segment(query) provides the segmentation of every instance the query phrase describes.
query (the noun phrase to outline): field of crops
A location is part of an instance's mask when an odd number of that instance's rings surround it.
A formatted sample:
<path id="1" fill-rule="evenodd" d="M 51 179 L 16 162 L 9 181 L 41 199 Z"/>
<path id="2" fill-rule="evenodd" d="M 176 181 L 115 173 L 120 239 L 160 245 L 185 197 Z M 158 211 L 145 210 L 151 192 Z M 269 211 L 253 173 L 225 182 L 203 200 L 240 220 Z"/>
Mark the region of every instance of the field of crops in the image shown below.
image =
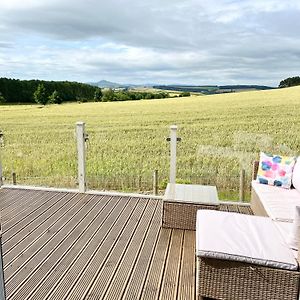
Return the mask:
<path id="1" fill-rule="evenodd" d="M 178 124 L 178 134 L 182 139 L 178 146 L 178 180 L 182 182 L 216 184 L 222 198 L 236 198 L 239 184 L 239 176 L 241 168 L 245 168 L 248 181 L 251 175 L 251 161 L 257 157 L 260 150 L 285 154 L 298 154 L 300 149 L 300 87 L 293 88 L 267 91 L 238 93 L 207 96 L 195 96 L 183 98 L 105 103 L 79 103 L 59 105 L 53 105 L 42 107 L 35 105 L 0 106 L 0 129 L 4 134 L 4 146 L 2 150 L 3 171 L 7 182 L 11 181 L 11 171 L 16 172 L 18 183 L 66 187 L 76 187 L 76 156 L 75 125 L 76 121 L 84 121 L 90 138 L 87 148 L 87 170 L 89 187 L 98 189 L 132 191 L 152 191 L 152 171 L 158 169 L 160 186 L 162 190 L 168 178 L 169 166 L 169 145 L 165 138 L 169 135 L 169 125 Z"/>

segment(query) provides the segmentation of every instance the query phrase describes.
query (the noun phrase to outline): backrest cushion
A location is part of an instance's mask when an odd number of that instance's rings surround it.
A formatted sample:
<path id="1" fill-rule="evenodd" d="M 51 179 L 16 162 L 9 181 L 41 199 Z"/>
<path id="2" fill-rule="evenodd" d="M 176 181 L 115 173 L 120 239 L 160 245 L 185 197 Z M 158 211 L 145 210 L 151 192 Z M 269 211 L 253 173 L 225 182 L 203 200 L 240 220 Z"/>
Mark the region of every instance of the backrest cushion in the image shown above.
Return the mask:
<path id="1" fill-rule="evenodd" d="M 300 157 L 298 157 L 293 170 L 292 181 L 292 183 L 295 189 L 297 189 L 300 193 Z"/>
<path id="2" fill-rule="evenodd" d="M 276 155 L 267 154 L 261 151 L 259 166 L 257 176 L 257 180 L 259 183 L 271 185 L 289 189 L 291 188 L 291 184 L 293 169 L 296 161 L 296 157 L 292 157 Z"/>
<path id="3" fill-rule="evenodd" d="M 296 206 L 295 209 L 295 213 L 294 217 L 293 226 L 291 232 L 290 232 L 287 240 L 288 244 L 292 249 L 297 250 L 298 250 L 298 246 L 300 241 L 300 206 Z"/>

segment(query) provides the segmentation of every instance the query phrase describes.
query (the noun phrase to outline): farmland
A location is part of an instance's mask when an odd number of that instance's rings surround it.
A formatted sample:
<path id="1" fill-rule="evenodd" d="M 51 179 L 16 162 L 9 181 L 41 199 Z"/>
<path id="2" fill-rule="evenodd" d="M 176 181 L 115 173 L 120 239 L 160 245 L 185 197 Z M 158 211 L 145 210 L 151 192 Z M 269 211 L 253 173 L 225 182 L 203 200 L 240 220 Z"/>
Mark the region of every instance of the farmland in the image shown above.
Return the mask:
<path id="1" fill-rule="evenodd" d="M 163 189 L 168 178 L 169 166 L 169 145 L 165 138 L 169 135 L 169 125 L 178 124 L 178 135 L 183 139 L 178 145 L 178 168 L 177 177 L 180 182 L 216 184 L 222 198 L 236 198 L 241 167 L 246 170 L 248 184 L 251 176 L 251 161 L 257 158 L 260 150 L 285 154 L 298 154 L 300 149 L 300 87 L 286 89 L 205 96 L 194 96 L 182 98 L 104 103 L 71 103 L 60 105 L 51 105 L 43 107 L 36 105 L 8 105 L 0 106 L 0 128 L 4 134 L 4 146 L 2 150 L 3 171 L 6 182 L 10 182 L 12 171 L 16 172 L 18 183 L 66 187 L 76 187 L 76 157 L 75 124 L 78 120 L 86 122 L 86 129 L 89 134 L 89 141 L 87 145 L 87 174 L 89 187 L 98 189 L 132 191 L 149 191 L 152 187 L 152 171 L 158 169 L 160 189 Z"/>

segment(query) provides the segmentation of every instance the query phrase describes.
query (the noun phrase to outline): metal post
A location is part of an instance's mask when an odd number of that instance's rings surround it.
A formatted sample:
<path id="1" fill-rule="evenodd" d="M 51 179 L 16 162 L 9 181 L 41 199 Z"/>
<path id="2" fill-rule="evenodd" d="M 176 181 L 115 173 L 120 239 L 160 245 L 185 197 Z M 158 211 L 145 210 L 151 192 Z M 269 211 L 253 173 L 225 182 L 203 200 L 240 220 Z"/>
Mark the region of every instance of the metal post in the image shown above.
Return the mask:
<path id="1" fill-rule="evenodd" d="M 79 192 L 83 194 L 86 190 L 86 174 L 85 153 L 85 140 L 86 136 L 85 131 L 85 123 L 83 122 L 77 122 L 76 125 L 77 146 L 78 158 L 78 174 Z"/>
<path id="2" fill-rule="evenodd" d="M 0 189 L 3 184 L 3 176 L 2 161 L 2 154 L 3 138 L 3 133 L 0 129 Z"/>
<path id="3" fill-rule="evenodd" d="M 2 252 L 2 230 L 1 223 L 0 224 L 0 300 L 4 300 L 6 299 L 6 295 L 4 279 L 3 259 Z M 1 222 L 1 218 L 0 221 Z"/>
<path id="4" fill-rule="evenodd" d="M 158 195 L 158 170 L 155 170 L 153 173 L 153 193 L 154 195 Z"/>
<path id="5" fill-rule="evenodd" d="M 177 134 L 177 127 L 176 125 L 172 125 L 171 127 L 170 125 L 170 182 L 171 184 L 175 184 L 176 180 L 176 160 Z"/>
<path id="6" fill-rule="evenodd" d="M 246 170 L 242 169 L 240 175 L 240 183 L 239 198 L 240 202 L 243 202 L 245 198 L 245 171 Z"/>

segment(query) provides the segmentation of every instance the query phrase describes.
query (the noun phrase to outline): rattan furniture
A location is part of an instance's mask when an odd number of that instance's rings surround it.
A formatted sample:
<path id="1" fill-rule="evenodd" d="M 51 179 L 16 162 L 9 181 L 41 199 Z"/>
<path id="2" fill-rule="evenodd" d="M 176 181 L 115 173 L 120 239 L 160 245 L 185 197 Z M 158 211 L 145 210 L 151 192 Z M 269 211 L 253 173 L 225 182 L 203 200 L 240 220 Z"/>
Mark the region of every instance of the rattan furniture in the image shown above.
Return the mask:
<path id="1" fill-rule="evenodd" d="M 260 200 L 259 196 L 257 194 L 253 188 L 251 191 L 251 208 L 254 214 L 256 215 L 265 216 L 267 217 L 268 215 L 263 205 Z M 257 175 L 259 166 L 259 161 L 255 161 L 253 162 L 252 173 L 252 180 L 256 180 Z"/>
<path id="2" fill-rule="evenodd" d="M 298 158 L 293 170 L 292 179 L 292 186 L 290 190 L 285 188 L 272 186 L 265 184 L 261 184 L 256 180 L 259 166 L 259 162 L 254 160 L 253 167 L 252 179 L 251 188 L 251 209 L 255 215 L 266 216 L 270 217 L 274 220 L 284 222 L 292 222 L 294 217 L 294 212 L 295 206 L 300 206 L 300 159 Z"/>
<path id="3" fill-rule="evenodd" d="M 169 228 L 173 228 L 191 230 L 196 230 L 196 216 L 197 210 L 202 209 L 206 209 L 219 210 L 219 201 L 216 187 L 214 186 L 195 185 L 185 184 L 168 184 L 163 200 L 163 204 L 162 227 Z"/>
<path id="4" fill-rule="evenodd" d="M 282 236 L 277 231 L 270 218 L 241 215 L 237 217 L 235 213 L 223 212 L 217 212 L 218 216 L 214 219 L 205 218 L 205 213 L 212 214 L 217 214 L 210 211 L 211 212 L 198 211 L 198 215 L 196 237 L 196 258 L 197 262 L 196 279 L 196 291 L 198 300 L 207 298 L 229 300 L 283 300 L 298 300 L 299 294 L 299 288 L 300 274 L 297 261 L 288 247 L 282 240 Z M 252 226 L 257 220 L 262 222 Z M 237 220 L 239 224 L 234 224 L 233 219 Z M 205 243 L 205 238 L 210 241 Z M 223 219 L 224 214 L 228 214 Z M 208 251 L 211 246 L 212 251 Z M 198 222 L 200 218 L 202 221 Z M 204 243 L 206 246 L 202 247 Z"/>
<path id="5" fill-rule="evenodd" d="M 206 258 L 197 257 L 197 300 L 204 299 L 204 296 L 215 299 L 232 300 L 298 300 L 298 295 L 300 272 L 276 269 L 238 262 Z"/>

